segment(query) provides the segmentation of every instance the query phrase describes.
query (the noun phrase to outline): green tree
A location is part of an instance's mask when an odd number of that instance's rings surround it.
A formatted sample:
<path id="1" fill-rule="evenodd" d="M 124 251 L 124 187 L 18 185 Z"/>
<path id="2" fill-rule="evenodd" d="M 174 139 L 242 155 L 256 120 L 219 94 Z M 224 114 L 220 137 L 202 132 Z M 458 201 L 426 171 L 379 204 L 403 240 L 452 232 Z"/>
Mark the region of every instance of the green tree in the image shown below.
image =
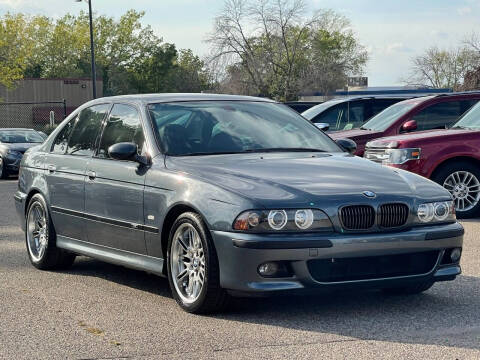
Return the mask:
<path id="1" fill-rule="evenodd" d="M 28 26 L 28 20 L 24 15 L 20 14 L 14 15 L 8 13 L 0 19 L 0 84 L 11 87 L 15 81 L 21 79 L 27 66 L 27 60 L 32 52 L 32 44 L 29 40 L 25 30 Z"/>

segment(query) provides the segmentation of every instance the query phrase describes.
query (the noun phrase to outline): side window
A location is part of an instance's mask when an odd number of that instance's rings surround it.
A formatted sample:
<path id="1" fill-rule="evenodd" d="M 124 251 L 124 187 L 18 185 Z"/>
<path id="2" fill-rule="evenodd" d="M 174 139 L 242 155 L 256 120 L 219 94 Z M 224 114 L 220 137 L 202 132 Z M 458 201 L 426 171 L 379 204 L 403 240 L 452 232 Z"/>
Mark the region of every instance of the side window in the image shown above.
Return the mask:
<path id="1" fill-rule="evenodd" d="M 104 128 L 99 150 L 97 156 L 101 158 L 110 158 L 108 152 L 108 148 L 112 145 L 123 142 L 132 142 L 138 145 L 139 153 L 142 153 L 144 142 L 144 134 L 142 129 L 140 116 L 136 108 L 128 105 L 119 104 L 115 104 L 112 110 L 109 118 Z"/>
<path id="2" fill-rule="evenodd" d="M 435 129 L 440 129 L 452 126 L 468 108 L 469 101 L 448 101 L 444 102 L 438 103 L 425 108 L 412 117 L 412 120 L 417 120 L 417 131 Z"/>
<path id="3" fill-rule="evenodd" d="M 351 102 L 349 105 L 349 113 L 348 122 L 339 128 L 339 130 L 349 130 L 353 128 L 357 128 L 361 126 L 365 121 L 365 102 Z"/>
<path id="4" fill-rule="evenodd" d="M 96 140 L 104 118 L 110 108 L 110 104 L 102 104 L 100 105 L 96 105 L 82 110 L 76 120 L 76 123 L 69 141 L 67 151 L 68 154 L 83 156 L 92 156 L 95 150 Z"/>
<path id="5" fill-rule="evenodd" d="M 347 107 L 345 103 L 341 104 L 335 105 L 328 109 L 324 111 L 313 119 L 312 118 L 312 122 L 317 123 L 328 123 L 330 126 L 330 130 L 336 130 L 343 129 L 343 125 L 347 122 Z"/>
<path id="6" fill-rule="evenodd" d="M 70 135 L 76 122 L 78 118 L 78 116 L 74 117 L 76 118 L 70 120 L 62 129 L 57 136 L 52 146 L 51 151 L 52 153 L 63 154 L 64 154 L 67 148 Z"/>
<path id="7" fill-rule="evenodd" d="M 371 111 L 371 116 L 375 116 L 376 115 L 388 107 L 398 102 L 398 100 L 394 99 L 374 99 L 372 100 Z"/>

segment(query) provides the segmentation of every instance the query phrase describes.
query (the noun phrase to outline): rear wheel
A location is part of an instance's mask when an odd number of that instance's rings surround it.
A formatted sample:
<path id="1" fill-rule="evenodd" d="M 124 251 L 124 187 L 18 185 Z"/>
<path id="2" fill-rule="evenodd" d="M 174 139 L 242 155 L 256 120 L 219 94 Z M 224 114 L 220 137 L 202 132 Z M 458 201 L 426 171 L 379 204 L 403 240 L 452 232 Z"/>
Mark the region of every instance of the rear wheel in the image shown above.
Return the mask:
<path id="1" fill-rule="evenodd" d="M 225 307 L 228 295 L 225 290 L 220 287 L 218 258 L 211 237 L 202 220 L 198 214 L 188 212 L 179 216 L 172 227 L 169 238 L 167 259 L 168 279 L 173 296 L 179 305 L 186 311 L 192 313 L 208 313 L 220 311 Z"/>
<path id="2" fill-rule="evenodd" d="M 476 216 L 480 213 L 480 169 L 471 163 L 463 161 L 448 164 L 441 168 L 439 170 L 432 178 L 433 180 L 441 185 L 451 193 L 454 199 L 457 216 L 459 218 L 468 218 Z"/>
<path id="3" fill-rule="evenodd" d="M 434 282 L 432 281 L 422 281 L 424 282 L 420 282 L 413 285 L 402 287 L 390 288 L 382 289 L 386 294 L 395 295 L 409 295 L 418 294 L 423 292 L 429 289 L 433 286 Z"/>
<path id="4" fill-rule="evenodd" d="M 26 242 L 28 254 L 32 265 L 39 269 L 45 270 L 50 269 L 62 269 L 70 267 L 73 263 L 75 259 L 75 254 L 72 254 L 56 247 L 56 234 L 43 196 L 39 194 L 35 194 L 31 199 L 28 206 L 26 221 Z"/>

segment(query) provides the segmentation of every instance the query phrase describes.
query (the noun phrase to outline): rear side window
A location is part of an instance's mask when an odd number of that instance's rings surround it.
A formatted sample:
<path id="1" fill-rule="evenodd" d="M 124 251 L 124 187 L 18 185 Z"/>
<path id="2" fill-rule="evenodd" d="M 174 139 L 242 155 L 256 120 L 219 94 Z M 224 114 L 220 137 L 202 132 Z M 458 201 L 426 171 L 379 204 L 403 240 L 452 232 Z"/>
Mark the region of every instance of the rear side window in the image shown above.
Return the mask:
<path id="1" fill-rule="evenodd" d="M 57 136 L 52 146 L 51 152 L 54 153 L 60 154 L 64 154 L 67 148 L 70 135 L 73 129 L 74 125 L 78 118 L 78 116 L 68 122 L 62 129 Z"/>
<path id="2" fill-rule="evenodd" d="M 136 108 L 128 105 L 120 104 L 115 104 L 108 119 L 104 128 L 99 150 L 97 156 L 101 158 L 110 158 L 108 152 L 108 148 L 112 145 L 123 142 L 131 142 L 136 144 L 139 150 L 139 154 L 141 154 L 144 143 L 144 136 L 140 116 Z"/>
<path id="3" fill-rule="evenodd" d="M 436 129 L 441 129 L 452 126 L 459 118 L 462 114 L 472 106 L 472 100 L 464 100 L 458 101 L 447 101 L 435 104 L 425 108 L 411 118 L 417 122 L 417 131 Z"/>
<path id="4" fill-rule="evenodd" d="M 104 104 L 100 105 L 96 105 L 82 110 L 78 117 L 68 144 L 67 153 L 69 154 L 83 156 L 92 156 L 95 150 L 96 140 L 104 118 L 110 108 L 110 104 Z"/>

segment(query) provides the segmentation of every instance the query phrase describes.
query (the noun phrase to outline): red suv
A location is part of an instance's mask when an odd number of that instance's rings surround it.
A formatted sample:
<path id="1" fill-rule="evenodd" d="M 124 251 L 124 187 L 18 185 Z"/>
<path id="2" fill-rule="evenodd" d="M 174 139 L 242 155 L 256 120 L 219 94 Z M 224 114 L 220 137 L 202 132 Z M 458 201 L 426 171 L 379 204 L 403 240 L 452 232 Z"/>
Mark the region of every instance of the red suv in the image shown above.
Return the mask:
<path id="1" fill-rule="evenodd" d="M 458 216 L 463 218 L 472 217 L 480 213 L 480 102 L 469 111 L 453 126 L 449 129 L 424 131 L 413 134 L 388 137 L 369 142 L 366 147 L 365 158 L 394 167 L 410 171 L 431 179 L 444 186 L 453 195 Z"/>
<path id="2" fill-rule="evenodd" d="M 363 156 L 365 145 L 367 142 L 381 137 L 390 136 L 418 131 L 436 129 L 444 129 L 453 125 L 460 117 L 464 113 L 480 99 L 480 92 L 468 92 L 464 93 L 453 93 L 422 97 L 407 100 L 396 103 L 373 117 L 359 128 L 345 131 L 341 131 L 329 133 L 333 139 L 348 138 L 355 141 L 357 145 L 356 155 Z"/>

